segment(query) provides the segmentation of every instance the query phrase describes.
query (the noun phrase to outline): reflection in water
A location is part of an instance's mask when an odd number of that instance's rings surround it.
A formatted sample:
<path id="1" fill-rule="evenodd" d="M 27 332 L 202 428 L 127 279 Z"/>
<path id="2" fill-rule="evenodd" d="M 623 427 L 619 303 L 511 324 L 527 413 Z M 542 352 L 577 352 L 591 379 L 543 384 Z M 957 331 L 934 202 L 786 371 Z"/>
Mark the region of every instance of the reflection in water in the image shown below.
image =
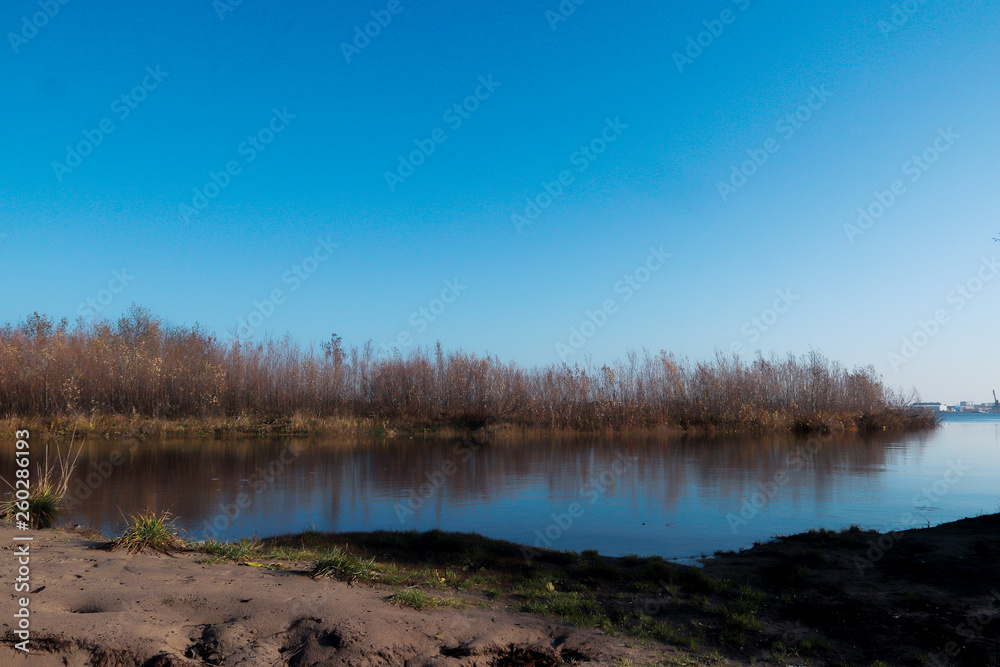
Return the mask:
<path id="1" fill-rule="evenodd" d="M 112 533 L 123 528 L 123 515 L 146 509 L 171 511 L 191 538 L 262 536 L 305 530 L 441 529 L 477 532 L 526 544 L 576 550 L 595 548 L 607 553 L 638 553 L 680 557 L 744 546 L 773 535 L 823 526 L 834 528 L 856 523 L 872 527 L 884 527 L 912 506 L 910 498 L 945 469 L 948 458 L 961 458 L 977 472 L 960 481 L 928 519 L 934 523 L 989 510 L 990 478 L 996 479 L 1000 421 L 948 422 L 936 433 L 900 438 L 832 437 L 821 443 L 786 436 L 761 438 L 715 438 L 599 436 L 563 438 L 501 435 L 483 443 L 455 440 L 295 440 L 150 443 L 88 442 L 80 459 L 73 493 L 79 500 L 66 519 Z M 12 461 L 4 460 L 3 477 L 10 479 Z"/>

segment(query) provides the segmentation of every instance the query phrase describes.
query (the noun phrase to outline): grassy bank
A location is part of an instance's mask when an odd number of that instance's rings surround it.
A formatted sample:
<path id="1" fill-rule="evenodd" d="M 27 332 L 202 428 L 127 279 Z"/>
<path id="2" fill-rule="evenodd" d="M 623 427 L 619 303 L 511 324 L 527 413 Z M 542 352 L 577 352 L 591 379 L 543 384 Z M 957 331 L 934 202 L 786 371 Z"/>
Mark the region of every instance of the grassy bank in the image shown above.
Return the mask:
<path id="1" fill-rule="evenodd" d="M 691 362 L 667 353 L 630 353 L 624 361 L 602 366 L 564 364 L 528 368 L 469 353 L 414 349 L 405 355 L 378 353 L 370 344 L 346 349 L 335 335 L 317 348 L 301 346 L 288 338 L 277 341 L 222 340 L 200 327 L 171 326 L 136 306 L 116 322 L 58 322 L 37 313 L 18 324 L 0 327 L 0 416 L 22 427 L 31 423 L 44 430 L 114 435 L 288 435 L 327 432 L 400 431 L 493 426 L 579 430 L 673 428 L 689 431 L 786 432 L 897 430 L 933 426 L 932 416 L 908 414 L 909 399 L 889 390 L 871 367 L 849 370 L 816 354 L 746 360 L 722 354 L 707 362 Z"/>
<path id="2" fill-rule="evenodd" d="M 130 530 L 115 542 L 90 531 L 56 529 L 36 532 L 31 564 L 47 574 L 45 594 L 32 597 L 37 608 L 32 635 L 41 654 L 52 653 L 48 664 L 108 664 L 108 655 L 117 655 L 114 664 L 187 664 L 181 659 L 149 661 L 156 652 L 210 657 L 211 664 L 281 664 L 280 656 L 325 647 L 326 663 L 313 656 L 302 664 L 331 664 L 353 650 L 354 664 L 402 664 L 419 652 L 414 643 L 422 642 L 424 658 L 458 658 L 479 664 L 555 666 L 578 663 L 658 667 L 690 665 L 815 665 L 877 667 L 925 667 L 929 665 L 1000 666 L 1000 515 L 990 514 L 936 526 L 884 534 L 855 527 L 800 533 L 706 559 L 702 569 L 667 562 L 660 557 L 604 556 L 596 552 L 527 551 L 523 546 L 471 534 L 398 532 L 326 534 L 309 532 L 263 540 L 178 544 L 162 516 L 135 516 Z M 277 633 L 278 641 L 249 661 L 241 651 Z M 284 634 L 307 623 L 311 639 Z M 0 525 L 5 540 L 22 533 L 6 522 Z M 270 628 L 258 623 L 283 614 Z M 112 623 L 114 634 L 93 630 Z"/>
<path id="3" fill-rule="evenodd" d="M 590 626 L 639 639 L 655 639 L 698 650 L 702 638 L 733 623 L 732 614 L 705 614 L 703 621 L 718 620 L 707 625 L 689 623 L 690 618 L 658 618 L 648 601 L 675 594 L 731 596 L 734 600 L 755 598 L 756 593 L 731 581 L 712 581 L 696 568 L 672 565 L 658 557 L 605 558 L 596 552 L 577 553 L 527 550 L 519 545 L 472 534 L 435 532 L 381 532 L 328 534 L 312 532 L 263 540 L 245 540 L 235 543 L 209 542 L 197 548 L 204 553 L 203 563 L 230 562 L 277 569 L 294 569 L 307 562 L 306 568 L 313 577 L 329 576 L 351 584 L 385 585 L 394 589 L 393 601 L 415 607 L 469 606 L 553 615 L 576 625 Z M 732 631 L 732 641 L 738 641 L 737 632 Z"/>
<path id="4" fill-rule="evenodd" d="M 695 664 L 714 664 L 725 659 L 752 664 L 862 665 L 871 666 L 940 664 L 947 653 L 952 665 L 1000 665 L 1000 537 L 1000 515 L 992 514 L 927 528 L 884 534 L 854 526 L 838 531 L 819 530 L 785 537 L 741 551 L 716 554 L 702 569 L 670 563 L 659 557 L 605 557 L 592 550 L 580 553 L 537 550 L 472 534 L 399 532 L 323 534 L 317 532 L 233 543 L 208 542 L 196 547 L 202 563 L 224 563 L 301 572 L 316 578 L 335 578 L 352 585 L 385 588 L 387 602 L 419 609 L 475 607 L 547 615 L 578 626 L 588 626 L 638 641 L 661 641 L 692 653 Z"/>

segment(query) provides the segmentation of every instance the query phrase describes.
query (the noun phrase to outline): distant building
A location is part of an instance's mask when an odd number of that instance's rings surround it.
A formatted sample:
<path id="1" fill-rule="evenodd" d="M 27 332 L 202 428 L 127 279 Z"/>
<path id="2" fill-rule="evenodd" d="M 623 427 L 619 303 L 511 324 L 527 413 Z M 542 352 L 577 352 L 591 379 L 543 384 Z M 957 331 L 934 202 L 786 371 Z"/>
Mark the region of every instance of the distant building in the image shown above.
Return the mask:
<path id="1" fill-rule="evenodd" d="M 947 410 L 965 413 L 991 413 L 1000 411 L 994 403 L 978 403 L 971 401 L 962 401 L 956 406 L 949 406 Z"/>
<path id="2" fill-rule="evenodd" d="M 942 412 L 947 411 L 948 407 L 939 402 L 922 402 L 920 403 L 914 403 L 910 406 L 912 409 L 936 412 Z"/>

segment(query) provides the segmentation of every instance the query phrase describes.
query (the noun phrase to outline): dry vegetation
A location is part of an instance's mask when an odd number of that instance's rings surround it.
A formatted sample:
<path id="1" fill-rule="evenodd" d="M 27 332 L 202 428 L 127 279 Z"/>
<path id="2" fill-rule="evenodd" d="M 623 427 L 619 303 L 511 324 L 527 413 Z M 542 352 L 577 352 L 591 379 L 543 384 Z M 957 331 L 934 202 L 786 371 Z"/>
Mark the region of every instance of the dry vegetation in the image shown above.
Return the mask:
<path id="1" fill-rule="evenodd" d="M 470 353 L 415 350 L 405 356 L 378 354 L 370 345 L 345 349 L 336 335 L 318 348 L 304 348 L 292 340 L 222 340 L 199 326 L 169 326 L 143 308 L 134 306 L 116 322 L 58 322 L 36 312 L 21 323 L 0 328 L 0 416 L 10 419 L 42 419 L 49 427 L 75 419 L 95 421 L 113 417 L 169 423 L 241 420 L 259 424 L 319 420 L 415 427 L 508 425 L 568 429 L 616 429 L 672 426 L 687 429 L 750 431 L 907 428 L 933 425 L 933 418 L 907 414 L 908 399 L 888 389 L 872 367 L 848 370 L 816 353 L 800 357 L 742 359 L 721 354 L 709 362 L 692 363 L 669 354 L 630 353 L 625 361 L 602 367 L 557 365 L 527 368 Z"/>

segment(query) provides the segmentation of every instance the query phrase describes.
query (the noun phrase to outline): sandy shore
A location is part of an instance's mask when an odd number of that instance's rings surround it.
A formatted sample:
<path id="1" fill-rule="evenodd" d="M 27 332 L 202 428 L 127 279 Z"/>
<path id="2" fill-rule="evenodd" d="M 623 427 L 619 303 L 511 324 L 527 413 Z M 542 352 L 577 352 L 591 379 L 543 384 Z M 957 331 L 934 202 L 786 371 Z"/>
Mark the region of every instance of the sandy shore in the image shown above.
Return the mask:
<path id="1" fill-rule="evenodd" d="M 184 552 L 171 556 L 110 551 L 101 536 L 64 530 L 20 532 L 0 522 L 0 569 L 9 588 L 0 615 L 0 664 L 7 665 L 356 665 L 614 665 L 619 667 L 664 665 L 861 665 L 865 666 L 1000 665 L 1000 515 L 994 513 L 928 528 L 885 534 L 865 530 L 813 531 L 707 559 L 703 569 L 665 564 L 662 559 L 545 552 L 528 565 L 520 557 L 521 547 L 472 535 L 368 533 L 313 537 L 345 545 L 385 562 L 443 568 L 466 544 L 472 553 L 489 554 L 452 585 L 443 583 L 430 591 L 461 606 L 418 610 L 393 603 L 391 596 L 406 586 L 309 578 L 306 562 L 285 563 L 280 571 L 229 562 L 205 563 L 205 553 Z M 18 560 L 16 536 L 34 535 L 30 550 L 30 657 L 16 649 Z M 600 625 L 610 632 L 560 622 L 558 614 L 575 614 L 582 625 Z M 270 548 L 305 538 L 276 538 Z"/>
<path id="2" fill-rule="evenodd" d="M 0 664 L 7 665 L 260 665 L 480 665 L 559 664 L 558 658 L 574 658 L 584 665 L 622 664 L 620 657 L 642 662 L 673 651 L 624 647 L 622 637 L 611 637 L 591 628 L 575 628 L 538 616 L 477 608 L 416 610 L 392 604 L 387 598 L 394 588 L 308 578 L 303 571 L 277 571 L 231 564 L 201 564 L 197 553 L 131 555 L 103 548 L 107 543 L 62 530 L 18 532 L 5 522 L 0 527 L 0 567 L 9 591 L 3 598 Z M 32 534 L 30 565 L 31 655 L 26 656 L 12 645 L 17 603 L 12 584 L 17 566 L 13 536 Z"/>

